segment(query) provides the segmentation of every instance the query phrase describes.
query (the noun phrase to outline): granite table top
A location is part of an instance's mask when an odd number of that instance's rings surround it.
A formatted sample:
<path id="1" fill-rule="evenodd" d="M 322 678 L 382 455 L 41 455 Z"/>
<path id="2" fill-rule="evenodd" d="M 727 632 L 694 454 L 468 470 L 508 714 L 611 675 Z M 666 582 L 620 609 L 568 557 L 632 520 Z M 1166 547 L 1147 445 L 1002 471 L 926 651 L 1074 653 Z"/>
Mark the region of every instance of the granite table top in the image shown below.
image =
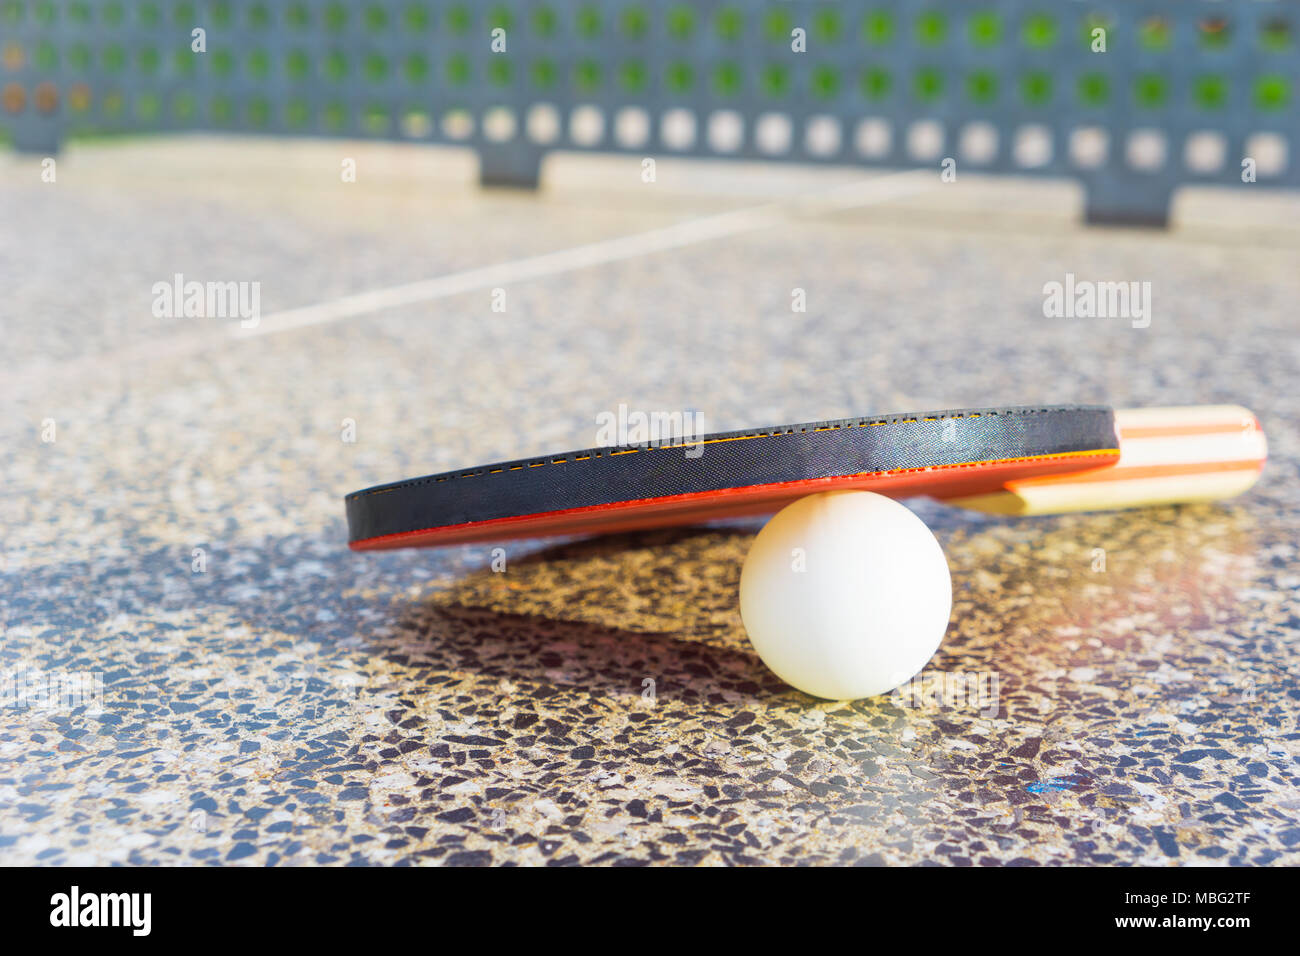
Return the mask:
<path id="1" fill-rule="evenodd" d="M 955 187 L 527 279 L 491 281 L 343 316 L 308 308 L 295 328 L 275 326 L 287 311 L 708 217 L 865 174 L 663 163 L 658 184 L 642 184 L 636 160 L 556 160 L 540 194 L 480 191 L 462 154 L 359 144 L 184 139 L 74 145 L 43 184 L 38 158 L 0 155 L 4 487 L 0 515 L 0 864 L 931 864 L 1300 864 L 1299 731 L 1300 329 L 1299 200 L 1230 194 L 1195 198 L 1170 232 L 1082 228 L 1070 188 L 969 178 Z M 359 554 L 346 549 L 342 495 L 372 483 L 592 443 L 597 413 L 617 407 L 700 410 L 713 430 L 915 409 L 1044 402 L 1248 405 L 1264 422 L 1273 456 L 1258 487 L 1231 503 L 1016 520 L 911 503 L 940 539 L 953 569 L 954 613 L 925 693 L 828 703 L 783 686 L 749 649 L 735 602 L 739 570 L 758 521 L 608 537 L 505 544 L 505 572 L 493 571 L 491 546 Z M 155 317 L 152 288 L 174 277 L 259 282 L 264 327 L 241 336 L 230 319 Z M 1152 282 L 1152 322 L 1043 318 L 1042 286 L 1065 276 Z M 340 182 L 340 156 L 358 158 L 357 182 Z"/>

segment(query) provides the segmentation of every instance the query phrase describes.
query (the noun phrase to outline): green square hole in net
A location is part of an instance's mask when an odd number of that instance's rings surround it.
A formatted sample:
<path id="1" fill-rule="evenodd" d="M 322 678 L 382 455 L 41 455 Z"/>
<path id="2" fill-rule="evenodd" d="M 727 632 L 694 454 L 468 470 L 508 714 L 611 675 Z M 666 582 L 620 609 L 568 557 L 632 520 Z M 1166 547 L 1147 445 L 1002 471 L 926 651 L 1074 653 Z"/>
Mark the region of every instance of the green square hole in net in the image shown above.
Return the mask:
<path id="1" fill-rule="evenodd" d="M 982 11 L 973 14 L 968 18 L 967 30 L 970 43 L 975 47 L 986 48 L 996 47 L 1001 41 L 1003 29 L 1001 16 L 995 11 Z"/>
<path id="2" fill-rule="evenodd" d="M 1225 76 L 1217 74 L 1204 74 L 1195 78 L 1192 85 L 1192 98 L 1195 105 L 1202 110 L 1218 110 L 1227 106 L 1229 95 L 1229 84 Z"/>
<path id="3" fill-rule="evenodd" d="M 873 67 L 862 71 L 859 85 L 864 96 L 869 100 L 878 101 L 885 99 L 892 92 L 892 74 L 883 68 Z"/>

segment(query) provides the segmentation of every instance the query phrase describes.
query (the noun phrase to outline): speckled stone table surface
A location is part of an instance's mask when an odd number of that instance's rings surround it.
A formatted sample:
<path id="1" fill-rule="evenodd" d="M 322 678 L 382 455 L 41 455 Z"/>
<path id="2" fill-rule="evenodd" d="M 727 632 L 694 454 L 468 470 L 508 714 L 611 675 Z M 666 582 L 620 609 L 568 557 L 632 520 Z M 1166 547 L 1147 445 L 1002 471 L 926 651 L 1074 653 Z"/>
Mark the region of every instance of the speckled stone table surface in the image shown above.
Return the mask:
<path id="1" fill-rule="evenodd" d="M 659 183 L 642 184 L 636 159 L 555 162 L 541 194 L 479 191 L 459 154 L 368 146 L 198 139 L 79 146 L 60 157 L 56 183 L 41 183 L 39 160 L 0 155 L 0 262 L 4 467 L 0 549 L 0 864 L 1265 864 L 1300 863 L 1298 678 L 1300 280 L 1297 199 L 1236 193 L 1192 198 L 1170 233 L 1080 228 L 1070 189 L 968 179 L 919 195 L 525 281 L 506 282 L 503 313 L 486 287 L 242 339 L 229 320 L 154 318 L 151 286 L 172 277 L 260 282 L 263 315 L 673 224 L 864 175 L 661 162 Z M 505 546 L 506 571 L 492 571 L 490 546 L 358 555 L 346 550 L 342 494 L 371 483 L 592 443 L 599 411 L 699 409 L 712 430 L 922 408 L 1078 401 L 1125 406 L 1235 402 L 1259 413 L 1273 455 L 1260 485 L 1233 503 L 1015 521 L 913 503 L 946 549 L 955 583 L 952 625 L 929 669 L 936 692 L 832 704 L 805 696 L 774 679 L 748 647 L 735 602 L 740 565 L 758 523 Z M 1043 318 L 1042 286 L 1065 276 L 1152 282 L 1153 322 Z M 89 689 L 80 701 L 39 692 L 60 680 Z M 340 182 L 342 156 L 358 159 L 358 182 Z"/>

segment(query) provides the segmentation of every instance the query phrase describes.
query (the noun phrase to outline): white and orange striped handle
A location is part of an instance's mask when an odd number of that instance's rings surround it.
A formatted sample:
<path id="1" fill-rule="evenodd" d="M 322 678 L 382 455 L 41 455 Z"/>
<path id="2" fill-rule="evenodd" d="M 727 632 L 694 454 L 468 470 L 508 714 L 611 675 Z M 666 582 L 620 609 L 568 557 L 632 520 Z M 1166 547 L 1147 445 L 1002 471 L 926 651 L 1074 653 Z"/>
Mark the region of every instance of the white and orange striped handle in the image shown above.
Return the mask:
<path id="1" fill-rule="evenodd" d="M 1009 482 L 1005 492 L 948 500 L 949 504 L 993 513 L 1026 515 L 1127 508 L 1161 504 L 1222 499 L 1241 494 L 1257 481 L 1267 456 L 1266 438 L 1255 415 L 1241 406 L 1219 405 L 1115 410 L 1120 456 L 1116 464 L 1077 472 Z"/>

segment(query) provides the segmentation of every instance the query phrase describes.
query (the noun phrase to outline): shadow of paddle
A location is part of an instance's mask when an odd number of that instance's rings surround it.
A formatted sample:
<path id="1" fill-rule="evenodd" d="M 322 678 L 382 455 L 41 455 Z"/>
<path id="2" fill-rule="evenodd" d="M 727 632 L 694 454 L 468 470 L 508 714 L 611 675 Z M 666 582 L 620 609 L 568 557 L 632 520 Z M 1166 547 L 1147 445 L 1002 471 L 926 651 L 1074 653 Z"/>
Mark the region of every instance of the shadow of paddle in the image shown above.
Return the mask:
<path id="1" fill-rule="evenodd" d="M 399 631 L 420 638 L 422 663 L 440 669 L 467 670 L 511 681 L 617 696 L 670 692 L 675 701 L 790 693 L 790 689 L 768 671 L 748 644 L 735 600 L 741 563 L 752 534 L 745 528 L 696 528 L 618 535 L 562 543 L 512 559 L 507 549 L 496 565 L 467 574 L 434 595 L 407 607 L 397 625 Z"/>

